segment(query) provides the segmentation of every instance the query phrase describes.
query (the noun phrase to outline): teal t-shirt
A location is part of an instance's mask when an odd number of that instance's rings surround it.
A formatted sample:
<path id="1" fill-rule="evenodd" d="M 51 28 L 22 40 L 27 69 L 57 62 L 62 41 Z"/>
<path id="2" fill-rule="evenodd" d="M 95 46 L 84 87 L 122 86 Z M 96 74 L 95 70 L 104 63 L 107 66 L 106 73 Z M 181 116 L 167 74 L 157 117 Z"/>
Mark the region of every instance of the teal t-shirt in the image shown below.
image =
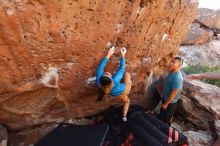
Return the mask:
<path id="1" fill-rule="evenodd" d="M 163 102 L 165 102 L 168 98 L 170 95 L 172 91 L 172 90 L 176 89 L 180 91 L 179 92 L 176 96 L 171 102 L 171 103 L 175 103 L 179 100 L 181 96 L 181 92 L 183 87 L 183 77 L 181 72 L 179 71 L 177 72 L 170 72 L 165 79 L 163 85 Z"/>

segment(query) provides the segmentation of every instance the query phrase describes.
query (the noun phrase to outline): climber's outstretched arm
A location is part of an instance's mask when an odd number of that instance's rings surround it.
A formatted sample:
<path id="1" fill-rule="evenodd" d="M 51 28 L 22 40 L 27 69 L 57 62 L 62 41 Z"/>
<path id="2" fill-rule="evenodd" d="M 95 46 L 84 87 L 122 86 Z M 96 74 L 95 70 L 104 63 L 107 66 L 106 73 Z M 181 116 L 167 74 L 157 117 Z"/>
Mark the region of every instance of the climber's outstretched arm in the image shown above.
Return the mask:
<path id="1" fill-rule="evenodd" d="M 116 83 L 121 82 L 122 79 L 124 75 L 125 71 L 125 55 L 127 51 L 126 48 L 122 48 L 121 51 L 122 59 L 121 57 L 120 66 L 118 70 L 117 70 L 113 77 L 114 82 Z"/>
<path id="2" fill-rule="evenodd" d="M 100 79 L 104 73 L 104 69 L 107 63 L 110 58 L 114 53 L 115 52 L 115 48 L 113 47 L 111 48 L 110 48 L 106 56 L 106 57 L 103 58 L 97 69 L 96 74 L 96 85 L 99 86 Z"/>

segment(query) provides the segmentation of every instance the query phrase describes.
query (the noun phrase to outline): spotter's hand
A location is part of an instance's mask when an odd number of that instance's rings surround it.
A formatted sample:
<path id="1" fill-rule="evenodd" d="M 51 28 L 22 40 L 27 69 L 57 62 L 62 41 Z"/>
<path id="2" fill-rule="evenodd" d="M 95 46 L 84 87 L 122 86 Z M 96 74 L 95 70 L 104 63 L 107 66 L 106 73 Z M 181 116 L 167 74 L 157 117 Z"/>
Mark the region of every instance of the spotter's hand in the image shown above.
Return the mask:
<path id="1" fill-rule="evenodd" d="M 124 47 L 122 48 L 121 49 L 121 53 L 122 57 L 125 57 L 125 55 L 127 51 L 128 50 Z"/>

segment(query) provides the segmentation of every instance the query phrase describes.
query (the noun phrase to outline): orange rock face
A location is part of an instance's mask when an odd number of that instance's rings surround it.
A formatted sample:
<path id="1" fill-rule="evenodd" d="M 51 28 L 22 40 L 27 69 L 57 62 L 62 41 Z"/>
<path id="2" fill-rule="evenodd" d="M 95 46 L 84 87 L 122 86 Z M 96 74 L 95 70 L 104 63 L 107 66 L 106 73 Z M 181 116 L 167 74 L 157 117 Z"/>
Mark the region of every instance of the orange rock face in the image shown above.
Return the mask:
<path id="1" fill-rule="evenodd" d="M 139 103 L 143 105 L 145 100 L 144 95 L 145 89 L 150 79 L 148 75 L 158 75 L 163 72 L 162 70 L 172 56 L 178 52 L 177 48 L 185 35 L 190 24 L 194 18 L 197 8 L 198 3 L 194 0 L 123 0 L 61 0 L 57 1 L 53 0 L 48 1 L 44 0 L 15 0 L 13 1 L 5 0 L 0 2 L 0 70 L 1 74 L 0 79 L 0 122 L 4 124 L 11 129 L 19 129 L 24 127 L 47 122 L 60 122 L 68 119 L 81 117 L 99 112 L 114 104 L 119 103 L 117 99 L 110 98 L 97 103 L 96 100 L 97 90 L 94 83 L 95 72 L 98 64 L 106 52 L 106 48 L 108 44 L 113 43 L 117 40 L 117 47 L 128 47 L 126 67 L 132 75 L 133 84 L 130 96 L 133 104 Z M 118 66 L 119 56 L 117 54 L 110 60 L 108 69 L 112 71 Z"/>

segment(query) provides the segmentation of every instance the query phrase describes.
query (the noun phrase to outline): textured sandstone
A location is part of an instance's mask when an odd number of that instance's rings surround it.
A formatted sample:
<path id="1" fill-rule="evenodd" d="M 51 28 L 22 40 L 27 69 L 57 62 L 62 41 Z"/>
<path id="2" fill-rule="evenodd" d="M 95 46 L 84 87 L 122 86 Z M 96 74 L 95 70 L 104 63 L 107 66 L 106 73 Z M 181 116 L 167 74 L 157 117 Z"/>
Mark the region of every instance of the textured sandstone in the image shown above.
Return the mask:
<path id="1" fill-rule="evenodd" d="M 6 128 L 1 125 L 0 126 L 0 146 L 7 146 L 8 137 L 8 133 Z"/>
<path id="2" fill-rule="evenodd" d="M 188 131 L 183 133 L 187 136 L 187 137 L 189 145 L 192 146 L 212 146 L 213 141 L 212 137 L 211 132 L 207 131 L 203 131 L 199 130 L 200 131 Z"/>
<path id="3" fill-rule="evenodd" d="M 219 146 L 220 144 L 220 138 L 218 138 L 213 145 L 214 146 Z"/>
<path id="4" fill-rule="evenodd" d="M 220 138 L 220 120 L 215 120 L 214 122 L 215 130 L 217 137 Z"/>
<path id="5" fill-rule="evenodd" d="M 127 59 L 127 70 L 131 72 L 133 81 L 132 90 L 130 96 L 133 104 L 138 103 L 143 105 L 145 100 L 143 97 L 146 86 L 150 80 L 149 76 L 154 74 L 158 75 L 163 73 L 163 67 L 165 67 L 170 58 L 178 52 L 178 47 L 186 33 L 192 20 L 193 20 L 197 9 L 198 1 L 194 0 L 101 0 L 61 0 L 57 1 L 53 0 L 4 0 L 0 2 L 0 50 L 0 69 L 1 73 L 0 80 L 0 121 L 11 129 L 19 129 L 24 127 L 47 122 L 58 122 L 68 119 L 81 117 L 99 112 L 114 104 L 119 103 L 117 99 L 107 99 L 97 103 L 95 100 L 97 92 L 94 82 L 95 71 L 98 64 L 105 53 L 107 45 L 116 41 L 118 47 L 124 46 L 128 48 Z M 108 65 L 108 70 L 111 71 L 118 66 L 119 55 L 113 57 Z"/>
<path id="6" fill-rule="evenodd" d="M 206 8 L 199 8 L 198 11 L 196 18 L 192 24 L 185 38 L 181 44 L 186 45 L 197 44 L 201 44 L 205 42 L 207 42 L 214 38 L 213 36 L 217 36 L 220 32 L 220 10 L 213 10 Z"/>
<path id="7" fill-rule="evenodd" d="M 201 81 L 194 80 L 194 81 L 184 83 L 183 95 L 181 99 L 180 98 L 180 103 L 178 109 L 178 113 L 185 119 L 186 119 L 191 122 L 195 125 L 203 129 L 210 129 L 210 123 L 208 122 L 218 119 L 220 119 L 220 92 L 220 88 L 216 86 L 201 82 Z"/>
<path id="8" fill-rule="evenodd" d="M 183 57 L 185 65 L 202 65 L 211 66 L 220 65 L 220 41 L 218 40 L 212 40 L 212 41 L 199 45 L 189 45 L 181 46 L 180 49 L 180 56 Z"/>
<path id="9" fill-rule="evenodd" d="M 185 39 L 181 44 L 184 45 L 201 44 L 207 42 L 211 40 L 214 34 L 214 33 L 211 29 L 204 27 L 202 27 L 200 23 L 195 22 L 193 23 L 192 23 L 190 28 Z"/>
<path id="10" fill-rule="evenodd" d="M 220 31 L 220 10 L 213 10 L 206 8 L 200 8 L 199 10 L 198 8 L 197 20 L 210 28 L 217 30 L 215 31 L 219 33 Z"/>

